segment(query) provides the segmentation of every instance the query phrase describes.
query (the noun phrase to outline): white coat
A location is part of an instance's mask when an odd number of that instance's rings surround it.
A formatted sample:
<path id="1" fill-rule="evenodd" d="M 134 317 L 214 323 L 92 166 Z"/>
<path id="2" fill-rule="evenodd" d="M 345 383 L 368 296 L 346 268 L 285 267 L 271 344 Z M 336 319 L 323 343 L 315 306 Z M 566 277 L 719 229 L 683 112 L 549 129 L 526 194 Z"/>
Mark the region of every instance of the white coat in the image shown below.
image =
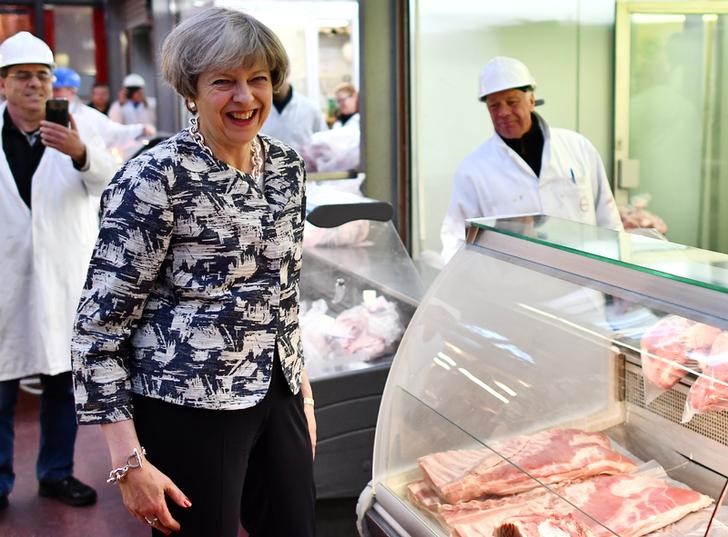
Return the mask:
<path id="1" fill-rule="evenodd" d="M 601 158 L 594 147 L 584 136 L 569 130 L 549 127 L 541 117 L 536 115 L 544 136 L 544 144 L 540 176 L 536 175 L 526 162 L 496 134 L 467 156 L 456 171 L 450 203 L 441 229 L 442 257 L 447 262 L 465 241 L 465 219 L 479 217 L 498 217 L 522 214 L 543 214 L 613 229 L 622 229 L 622 225 Z"/>
<path id="2" fill-rule="evenodd" d="M 314 103 L 294 90 L 291 99 L 280 113 L 273 105 L 267 119 L 262 128 L 263 133 L 281 141 L 298 151 L 310 140 L 313 134 L 327 129 L 322 113 Z"/>
<path id="3" fill-rule="evenodd" d="M 95 130 L 104 142 L 107 148 L 122 148 L 133 142 L 144 134 L 144 125 L 140 123 L 127 125 L 116 122 L 92 107 L 86 105 L 76 98 L 70 103 L 70 112 L 73 116 L 78 126 L 80 132 L 86 132 L 87 128 Z"/>
<path id="4" fill-rule="evenodd" d="M 108 117 L 114 121 L 124 124 L 135 124 L 142 123 L 156 126 L 156 100 L 150 97 L 146 97 L 147 104 L 141 103 L 136 106 L 130 101 L 126 101 L 122 106 L 118 101 L 114 101 L 110 107 Z"/>
<path id="5" fill-rule="evenodd" d="M 144 124 L 138 124 L 125 125 L 116 122 L 92 107 L 86 105 L 77 98 L 70 102 L 70 111 L 77 125 L 80 132 L 89 133 L 96 132 L 109 151 L 116 165 L 120 166 L 125 161 L 125 156 L 139 149 L 143 145 L 137 139 L 144 134 Z"/>
<path id="6" fill-rule="evenodd" d="M 342 126 L 339 121 L 333 125 L 331 130 L 322 131 L 314 134 L 308 144 L 302 148 L 301 153 L 308 165 L 312 166 L 312 171 L 323 172 L 332 172 L 358 169 L 360 164 L 360 114 L 356 113 Z"/>
<path id="7" fill-rule="evenodd" d="M 78 129 L 87 149 L 87 172 L 76 171 L 69 156 L 47 147 L 32 178 L 32 212 L 20 197 L 4 151 L 0 151 L 0 278 L 3 286 L 0 311 L 0 380 L 8 380 L 36 374 L 54 375 L 71 370 L 70 347 L 71 331 L 88 264 L 98 231 L 98 198 L 116 170 L 96 133 L 85 133 Z M 0 131 L 3 125 L 4 104 L 0 108 Z"/>

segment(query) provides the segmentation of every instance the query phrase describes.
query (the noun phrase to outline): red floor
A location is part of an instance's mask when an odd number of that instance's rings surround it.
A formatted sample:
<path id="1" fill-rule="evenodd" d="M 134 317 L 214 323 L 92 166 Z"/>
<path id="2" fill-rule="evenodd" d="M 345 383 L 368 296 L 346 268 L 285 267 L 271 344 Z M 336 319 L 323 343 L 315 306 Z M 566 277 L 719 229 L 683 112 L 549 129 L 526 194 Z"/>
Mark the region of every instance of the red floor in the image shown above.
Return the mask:
<path id="1" fill-rule="evenodd" d="M 4 512 L 0 512 L 0 537 L 74 537 L 85 536 L 104 537 L 108 536 L 149 537 L 149 530 L 129 515 L 123 506 L 117 488 L 105 483 L 110 463 L 102 433 L 97 425 L 80 427 L 76 445 L 75 460 L 75 476 L 97 489 L 98 501 L 95 506 L 76 508 L 67 506 L 57 501 L 39 497 L 37 493 L 37 481 L 35 477 L 35 462 L 38 450 L 39 427 L 38 422 L 38 399 L 21 391 L 15 429 L 15 462 L 16 484 L 9 497 L 10 505 Z"/>
<path id="2" fill-rule="evenodd" d="M 123 506 L 117 487 L 104 483 L 110 467 L 106 445 L 99 426 L 83 426 L 79 428 L 75 454 L 75 476 L 96 489 L 98 493 L 98 502 L 95 506 L 76 508 L 67 506 L 57 501 L 39 497 L 37 493 L 37 482 L 35 478 L 35 462 L 38 450 L 39 427 L 38 422 L 38 398 L 21 391 L 16 418 L 15 459 L 16 484 L 9 498 L 10 506 L 0 513 L 0 537 L 150 537 L 150 530 L 130 515 Z M 352 537 L 357 535 L 354 525 L 354 498 L 317 502 L 317 537 Z"/>

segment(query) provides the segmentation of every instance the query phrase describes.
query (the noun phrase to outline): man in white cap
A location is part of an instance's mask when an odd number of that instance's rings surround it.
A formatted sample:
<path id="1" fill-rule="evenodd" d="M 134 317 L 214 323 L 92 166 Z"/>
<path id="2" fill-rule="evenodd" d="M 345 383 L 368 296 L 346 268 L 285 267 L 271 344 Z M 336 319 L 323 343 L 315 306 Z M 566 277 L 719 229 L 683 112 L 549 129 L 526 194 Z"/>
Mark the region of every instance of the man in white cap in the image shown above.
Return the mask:
<path id="1" fill-rule="evenodd" d="M 495 57 L 486 64 L 480 75 L 479 100 L 486 104 L 495 130 L 493 136 L 464 159 L 456 172 L 451 200 L 441 230 L 443 260 L 448 261 L 463 243 L 465 236 L 465 218 L 527 214 L 543 214 L 619 230 L 622 226 L 601 158 L 595 148 L 584 136 L 569 130 L 549 127 L 543 118 L 534 112 L 536 82 L 526 66 L 515 58 Z"/>
<path id="2" fill-rule="evenodd" d="M 123 88 L 119 93 L 118 100 L 111 104 L 108 115 L 112 120 L 126 125 L 133 124 L 146 124 L 156 126 L 156 103 L 154 99 L 145 97 L 145 81 L 142 76 L 132 72 L 123 79 Z"/>
<path id="3" fill-rule="evenodd" d="M 53 54 L 45 43 L 28 32 L 20 32 L 0 43 L 0 90 L 6 95 L 6 103 L 0 106 L 1 151 L 0 158 L 0 279 L 3 283 L 3 301 L 0 314 L 0 509 L 7 507 L 9 494 L 14 484 L 13 461 L 14 416 L 20 378 L 39 375 L 43 389 L 40 400 L 40 448 L 36 466 L 40 495 L 54 498 L 76 507 L 96 502 L 96 491 L 73 477 L 73 453 L 76 431 L 75 406 L 71 374 L 70 341 L 74 317 L 97 232 L 98 197 L 115 171 L 101 140 L 78 131 L 72 115 L 68 126 L 45 121 L 45 104 L 52 95 Z"/>

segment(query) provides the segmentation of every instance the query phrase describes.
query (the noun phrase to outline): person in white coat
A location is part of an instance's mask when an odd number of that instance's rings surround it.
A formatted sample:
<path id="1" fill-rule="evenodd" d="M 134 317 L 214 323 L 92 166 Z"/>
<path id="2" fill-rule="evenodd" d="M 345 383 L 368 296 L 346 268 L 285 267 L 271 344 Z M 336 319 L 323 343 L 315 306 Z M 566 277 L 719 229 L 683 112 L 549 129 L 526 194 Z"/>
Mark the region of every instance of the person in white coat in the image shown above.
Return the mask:
<path id="1" fill-rule="evenodd" d="M 137 123 L 156 125 L 156 103 L 155 99 L 146 97 L 145 92 L 145 80 L 139 75 L 135 73 L 131 73 L 124 78 L 122 90 L 119 93 L 118 100 L 114 101 L 110 107 L 108 114 L 109 118 L 119 123 L 126 124 L 139 124 Z"/>
<path id="2" fill-rule="evenodd" d="M 308 144 L 301 148 L 301 152 L 308 170 L 314 172 L 356 171 L 360 165 L 360 116 L 358 110 L 358 93 L 353 85 L 349 83 L 342 83 L 335 88 L 335 97 L 338 108 L 337 119 L 330 130 L 323 131 L 313 134 Z"/>
<path id="3" fill-rule="evenodd" d="M 98 197 L 114 173 L 114 168 L 101 140 L 78 129 L 72 115 L 69 127 L 45 121 L 45 104 L 52 94 L 53 53 L 45 43 L 28 32 L 19 32 L 0 44 L 0 88 L 6 96 L 6 103 L 0 107 L 0 127 L 2 146 L 0 161 L 0 278 L 4 285 L 2 306 L 0 312 L 0 509 L 7 507 L 9 494 L 14 484 L 13 461 L 13 422 L 20 378 L 38 375 L 43 388 L 40 404 L 41 439 L 36 469 L 40 495 L 57 499 L 74 506 L 88 505 L 96 501 L 95 490 L 72 476 L 76 424 L 71 369 L 70 344 L 74 315 L 98 229 Z"/>
<path id="4" fill-rule="evenodd" d="M 489 61 L 480 74 L 479 100 L 486 104 L 495 130 L 493 136 L 467 156 L 456 171 L 451 199 L 441 228 L 442 256 L 446 263 L 465 241 L 465 219 L 480 217 L 495 217 L 525 214 L 543 214 L 614 229 L 621 229 L 622 225 L 601 158 L 594 146 L 583 136 L 570 130 L 550 127 L 542 117 L 534 112 L 536 82 L 526 66 L 515 58 L 497 57 Z"/>
<path id="5" fill-rule="evenodd" d="M 53 94 L 55 98 L 65 99 L 69 101 L 69 110 L 76 122 L 81 132 L 94 130 L 103 141 L 119 166 L 125 160 L 123 156 L 138 149 L 141 145 L 140 138 L 154 135 L 157 131 L 153 125 L 140 123 L 126 125 L 115 122 L 99 111 L 85 104 L 78 98 L 77 93 L 81 83 L 81 76 L 74 70 L 67 67 L 58 67 L 53 70 Z"/>
<path id="6" fill-rule="evenodd" d="M 328 129 L 324 120 L 322 113 L 312 101 L 295 91 L 287 79 L 283 86 L 273 97 L 273 107 L 263 127 L 261 132 L 283 142 L 299 152 L 304 145 L 308 143 L 314 133 Z"/>

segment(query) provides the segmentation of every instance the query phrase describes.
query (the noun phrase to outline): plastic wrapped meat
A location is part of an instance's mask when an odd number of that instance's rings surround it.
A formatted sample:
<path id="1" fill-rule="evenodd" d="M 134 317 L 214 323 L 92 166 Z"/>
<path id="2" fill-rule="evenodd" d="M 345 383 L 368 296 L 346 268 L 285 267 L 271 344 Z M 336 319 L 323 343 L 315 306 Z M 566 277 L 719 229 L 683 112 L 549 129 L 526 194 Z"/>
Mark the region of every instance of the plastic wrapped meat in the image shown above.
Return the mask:
<path id="1" fill-rule="evenodd" d="M 664 236 L 667 232 L 668 228 L 663 219 L 647 210 L 651 197 L 649 193 L 643 193 L 632 196 L 631 204 L 626 206 L 622 206 L 618 208 L 622 223 L 625 230 L 640 229 L 654 229 Z"/>
<path id="2" fill-rule="evenodd" d="M 702 323 L 695 323 L 686 331 L 686 346 L 690 357 L 698 361 L 702 369 L 707 357 L 711 354 L 712 346 L 717 337 L 721 335 L 722 330 Z"/>
<path id="3" fill-rule="evenodd" d="M 692 386 L 688 395 L 688 404 L 694 412 L 701 413 L 728 409 L 728 332 L 722 332 L 714 341 L 709 355 L 701 364 L 703 372 Z"/>
<path id="4" fill-rule="evenodd" d="M 696 323 L 685 318 L 675 315 L 670 315 L 663 318 L 646 332 L 641 339 L 641 354 L 643 374 L 649 381 L 663 389 L 669 389 L 677 383 L 687 372 L 688 368 L 684 366 L 689 360 L 687 341 L 688 330 Z"/>
<path id="5" fill-rule="evenodd" d="M 333 228 L 320 228 L 306 221 L 303 241 L 304 247 L 320 247 L 324 246 L 333 247 L 337 247 L 355 245 L 362 243 L 367 239 L 370 229 L 368 220 L 354 220 Z"/>
<path id="6" fill-rule="evenodd" d="M 327 313 L 328 305 L 322 298 L 311 303 L 302 300 L 299 317 L 302 344 L 308 372 L 311 377 L 315 377 L 326 369 L 328 358 L 332 351 L 332 345 L 327 333 L 326 329 L 334 323 L 334 318 Z"/>
<path id="7" fill-rule="evenodd" d="M 401 336 L 403 329 L 396 306 L 393 302 L 388 301 L 381 295 L 370 301 L 344 311 L 337 316 L 330 333 L 336 337 L 339 345 L 350 354 L 362 360 L 371 360 L 382 356 L 390 351 Z"/>

